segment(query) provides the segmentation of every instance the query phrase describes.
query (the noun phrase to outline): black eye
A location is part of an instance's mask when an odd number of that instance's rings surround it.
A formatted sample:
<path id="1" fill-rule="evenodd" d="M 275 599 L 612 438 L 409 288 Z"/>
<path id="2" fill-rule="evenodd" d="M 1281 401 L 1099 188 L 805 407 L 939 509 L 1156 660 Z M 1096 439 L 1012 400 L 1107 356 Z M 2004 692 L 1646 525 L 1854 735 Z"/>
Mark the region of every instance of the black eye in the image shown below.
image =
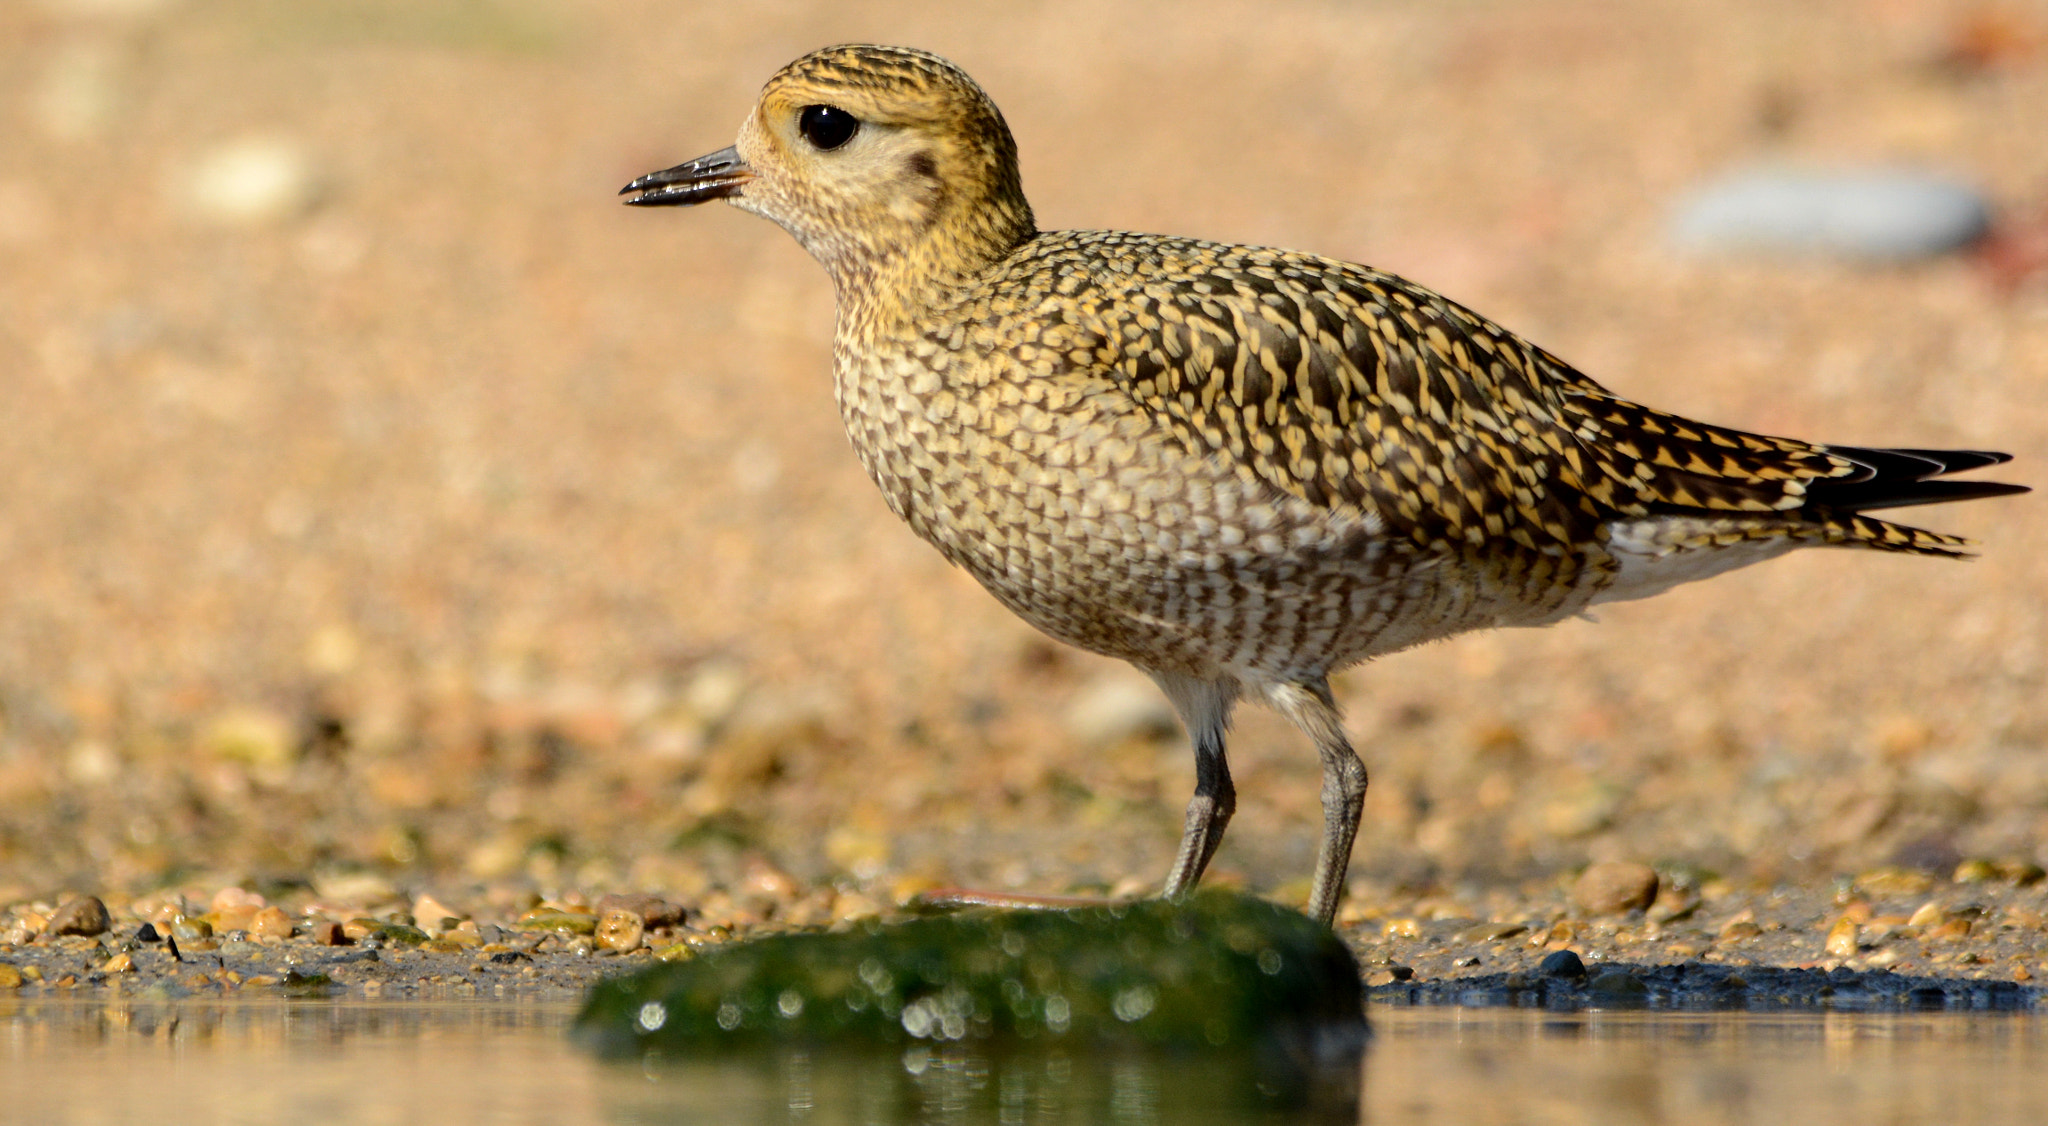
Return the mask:
<path id="1" fill-rule="evenodd" d="M 833 150 L 847 143 L 859 129 L 860 121 L 850 113 L 830 105 L 810 105 L 801 110 L 799 125 L 800 133 L 819 150 Z"/>

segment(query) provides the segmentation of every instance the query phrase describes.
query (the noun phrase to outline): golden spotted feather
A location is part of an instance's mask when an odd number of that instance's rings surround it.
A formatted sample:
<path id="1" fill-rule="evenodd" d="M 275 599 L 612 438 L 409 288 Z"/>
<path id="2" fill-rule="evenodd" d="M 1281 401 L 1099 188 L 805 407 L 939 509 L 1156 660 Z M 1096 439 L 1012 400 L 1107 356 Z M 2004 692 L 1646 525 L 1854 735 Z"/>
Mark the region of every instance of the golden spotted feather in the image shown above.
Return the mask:
<path id="1" fill-rule="evenodd" d="M 1167 894 L 1192 887 L 1214 852 L 1234 804 L 1223 734 L 1238 695 L 1255 692 L 1311 735 L 1324 762 L 1325 827 L 1309 907 L 1322 920 L 1333 918 L 1365 789 L 1365 770 L 1345 738 L 1326 675 L 1348 663 L 1473 629 L 1554 622 L 1598 602 L 1641 597 L 1812 544 L 1956 555 L 1965 541 L 1864 516 L 1869 509 L 2019 493 L 2019 486 L 1941 478 L 2005 460 L 2003 454 L 1823 446 L 1692 422 L 1619 398 L 1546 352 L 1456 303 L 1382 271 L 1305 254 L 1100 230 L 1039 233 L 1024 197 L 1010 130 L 979 85 L 940 57 L 899 47 L 843 46 L 812 53 L 770 78 L 733 147 L 633 181 L 633 204 L 728 202 L 781 223 L 827 268 L 838 294 L 834 384 L 852 446 L 898 516 L 1022 617 L 1059 639 L 1138 664 L 1165 688 L 1194 737 L 1198 780 Z"/>

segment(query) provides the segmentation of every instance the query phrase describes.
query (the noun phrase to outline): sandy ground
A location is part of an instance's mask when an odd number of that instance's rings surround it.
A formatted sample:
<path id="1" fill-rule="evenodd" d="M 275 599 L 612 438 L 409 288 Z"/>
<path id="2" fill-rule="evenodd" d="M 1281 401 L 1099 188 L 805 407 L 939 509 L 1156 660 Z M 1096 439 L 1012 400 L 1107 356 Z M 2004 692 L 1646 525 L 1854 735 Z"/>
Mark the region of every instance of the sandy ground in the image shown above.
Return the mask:
<path id="1" fill-rule="evenodd" d="M 244 885 L 306 904 L 339 886 L 436 895 L 470 911 L 635 889 L 710 904 L 822 885 L 878 904 L 935 881 L 1047 890 L 1149 887 L 1166 869 L 1192 776 L 1184 745 L 1135 673 L 1039 639 L 895 522 L 848 452 L 829 394 L 830 287 L 778 229 L 731 210 L 636 212 L 613 199 L 628 178 L 728 144 L 763 78 L 805 49 L 850 38 L 927 46 L 961 62 L 1006 109 L 1041 224 L 1154 230 L 1315 250 L 1408 273 L 1524 332 L 1626 395 L 1721 423 L 1846 443 L 1978 447 L 2014 451 L 2005 480 L 2048 482 L 2048 283 L 2004 280 L 1968 254 L 1891 268 L 1679 257 L 1663 233 L 1671 201 L 1719 171 L 1761 160 L 1924 166 L 1978 185 L 2006 216 L 2038 215 L 2048 188 L 2048 7 L 1884 0 L 1820 3 L 1040 3 L 993 15 L 915 5 L 596 3 L 589 0 L 43 0 L 0 7 L 0 904 Z M 1984 543 L 1972 565 L 1817 551 L 1548 630 L 1465 638 L 1345 674 L 1339 690 L 1374 778 L 1355 866 L 1358 900 L 1460 901 L 1441 917 L 1515 916 L 1512 898 L 1595 860 L 1635 860 L 1753 890 L 1897 867 L 1946 879 L 1959 862 L 2048 859 L 2048 518 L 2028 497 L 1913 514 Z M 1232 749 L 1242 804 L 1217 877 L 1302 896 L 1318 823 L 1315 756 L 1270 715 L 1247 714 Z"/>

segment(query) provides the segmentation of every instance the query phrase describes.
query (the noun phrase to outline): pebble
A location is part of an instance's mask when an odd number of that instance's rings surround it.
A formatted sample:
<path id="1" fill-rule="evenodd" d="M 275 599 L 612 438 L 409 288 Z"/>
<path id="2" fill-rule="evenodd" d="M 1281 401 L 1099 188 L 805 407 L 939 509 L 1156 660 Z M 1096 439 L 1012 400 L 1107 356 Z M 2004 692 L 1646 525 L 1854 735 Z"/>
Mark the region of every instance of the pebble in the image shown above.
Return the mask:
<path id="1" fill-rule="evenodd" d="M 2044 871 L 2040 865 L 2022 860 L 1994 861 L 1980 858 L 1962 861 L 1951 876 L 1954 883 L 1983 883 L 2001 880 L 2009 881 L 2020 886 L 2030 886 L 2044 879 Z"/>
<path id="2" fill-rule="evenodd" d="M 389 879 L 371 872 L 346 872 L 319 875 L 314 878 L 314 888 L 320 898 L 331 902 L 363 905 L 385 903 L 398 897 L 397 890 Z"/>
<path id="3" fill-rule="evenodd" d="M 745 695 L 748 685 L 743 668 L 734 662 L 713 659 L 700 667 L 681 691 L 681 702 L 705 728 L 716 728 L 731 719 Z"/>
<path id="4" fill-rule="evenodd" d="M 1525 933 L 1528 929 L 1525 925 L 1513 923 L 1496 923 L 1491 922 L 1477 924 L 1461 929 L 1452 936 L 1452 941 L 1460 943 L 1476 943 L 1497 941 Z"/>
<path id="5" fill-rule="evenodd" d="M 1952 941 L 1968 937 L 1972 931 L 1971 920 L 1959 918 L 1949 918 L 1928 931 L 1926 937 L 1932 940 Z"/>
<path id="6" fill-rule="evenodd" d="M 1537 972 L 1544 977 L 1559 978 L 1582 979 L 1587 976 L 1587 968 L 1579 955 L 1571 950 L 1558 950 L 1546 956 L 1538 965 Z"/>
<path id="7" fill-rule="evenodd" d="M 105 905 L 98 897 L 84 896 L 67 901 L 51 916 L 45 929 L 46 933 L 59 936 L 66 935 L 95 936 L 104 933 L 110 928 L 110 917 Z"/>
<path id="8" fill-rule="evenodd" d="M 131 904 L 130 911 L 138 917 L 155 925 L 161 930 L 166 930 L 173 919 L 193 913 L 181 895 L 171 893 L 137 899 Z"/>
<path id="9" fill-rule="evenodd" d="M 217 715 L 207 724 L 200 738 L 201 746 L 209 753 L 220 758 L 239 763 L 266 774 L 275 774 L 288 768 L 296 758 L 296 742 L 290 722 L 281 715 L 265 709 L 235 708 Z M 214 908 L 261 907 L 263 898 L 238 887 L 225 888 L 215 896 Z"/>
<path id="10" fill-rule="evenodd" d="M 518 928 L 526 930 L 540 930 L 590 935 L 596 928 L 597 917 L 587 914 L 536 909 L 525 914 L 515 923 Z"/>
<path id="11" fill-rule="evenodd" d="M 213 934 L 213 927 L 204 918 L 189 918 L 182 916 L 176 916 L 168 923 L 168 933 L 175 940 L 190 942 L 210 938 Z"/>
<path id="12" fill-rule="evenodd" d="M 1937 926 L 1946 921 L 1948 917 L 1947 912 L 1936 902 L 1931 900 L 1923 904 L 1908 917 L 1907 925 L 1918 927 L 1928 927 Z"/>
<path id="13" fill-rule="evenodd" d="M 1951 877 L 1954 883 L 1973 883 L 1988 882 L 1999 878 L 1998 868 L 1993 862 L 1983 859 L 1969 859 L 1960 863 Z"/>
<path id="14" fill-rule="evenodd" d="M 379 921 L 374 919 L 358 917 L 346 921 L 341 924 L 343 935 L 351 941 L 360 941 L 370 936 L 379 925 Z"/>
<path id="15" fill-rule="evenodd" d="M 628 910 L 613 910 L 604 914 L 598 919 L 595 930 L 596 943 L 600 948 L 625 953 L 639 949 L 643 943 L 646 926 L 645 921 L 638 913 Z"/>
<path id="16" fill-rule="evenodd" d="M 431 939 L 424 931 L 408 924 L 387 921 L 376 924 L 365 937 L 364 941 L 374 941 L 384 946 L 397 945 L 412 947 L 420 946 Z"/>
<path id="17" fill-rule="evenodd" d="M 1647 912 L 1647 917 L 1653 922 L 1668 923 L 1683 920 L 1694 914 L 1703 903 L 1703 898 L 1698 889 L 1671 884 L 1662 884 Z"/>
<path id="18" fill-rule="evenodd" d="M 2030 887 L 2048 879 L 2048 869 L 2030 860 L 1999 861 L 1997 868 L 2001 877 L 2019 886 Z"/>
<path id="19" fill-rule="evenodd" d="M 1388 919 L 1382 926 L 1381 931 L 1383 937 L 1392 938 L 1415 939 L 1421 936 L 1421 925 L 1417 919 L 1410 917 Z"/>
<path id="20" fill-rule="evenodd" d="M 834 922 L 848 922 L 877 917 L 882 913 L 881 906 L 869 897 L 857 892 L 845 892 L 834 895 L 830 910 Z"/>
<path id="21" fill-rule="evenodd" d="M 607 894 L 599 899 L 592 909 L 601 917 L 616 911 L 630 911 L 640 916 L 647 928 L 658 929 L 680 926 L 684 921 L 687 913 L 684 907 L 651 894 Z"/>
<path id="22" fill-rule="evenodd" d="M 1723 941 L 1737 941 L 1759 937 L 1763 932 L 1761 926 L 1756 922 L 1754 911 L 1745 908 L 1727 920 L 1718 931 L 1718 938 Z"/>
<path id="23" fill-rule="evenodd" d="M 253 912 L 266 906 L 268 901 L 261 895 L 237 886 L 231 886 L 222 889 L 214 894 L 209 903 L 210 910 L 216 912 L 245 909 Z"/>
<path id="24" fill-rule="evenodd" d="M 749 864 L 739 884 L 739 890 L 745 893 L 784 901 L 796 898 L 800 892 L 798 882 L 785 871 L 763 860 L 758 860 Z"/>
<path id="25" fill-rule="evenodd" d="M 1779 167 L 1761 167 L 1738 171 L 1695 190 L 1676 204 L 1670 222 L 1671 237 L 1684 250 L 1711 253 L 1750 251 L 1876 261 L 1920 258 L 1956 250 L 1981 238 L 1990 228 L 1991 208 L 1976 189 L 1930 173 L 1900 169 L 1813 170 Z"/>
<path id="26" fill-rule="evenodd" d="M 1933 888 L 1933 878 L 1925 873 L 1904 868 L 1878 868 L 1859 874 L 1852 880 L 1855 890 L 1876 898 L 1896 898 L 1921 895 Z"/>
<path id="27" fill-rule="evenodd" d="M 1827 933 L 1824 945 L 1825 952 L 1832 957 L 1845 958 L 1854 956 L 1858 950 L 1859 927 L 1854 919 L 1845 916 L 1836 920 Z"/>
<path id="28" fill-rule="evenodd" d="M 1617 915 L 1648 907 L 1656 898 L 1659 880 L 1655 871 L 1646 865 L 1630 862 L 1602 862 L 1589 865 L 1575 882 L 1571 890 L 1570 899 L 1574 905 L 1591 915 Z"/>
<path id="29" fill-rule="evenodd" d="M 266 938 L 290 938 L 294 932 L 294 925 L 290 916 L 277 906 L 266 906 L 255 913 L 246 929 L 252 936 Z"/>
<path id="30" fill-rule="evenodd" d="M 339 946 L 347 944 L 349 940 L 341 923 L 330 920 L 324 920 L 314 924 L 310 932 L 315 943 L 324 946 Z"/>
<path id="31" fill-rule="evenodd" d="M 20 988 L 24 981 L 24 975 L 16 966 L 6 963 L 0 963 L 0 989 L 13 989 Z"/>
<path id="32" fill-rule="evenodd" d="M 423 929 L 436 932 L 448 929 L 467 916 L 448 907 L 430 895 L 423 894 L 414 899 L 412 911 L 414 918 Z"/>
<path id="33" fill-rule="evenodd" d="M 318 194 L 317 179 L 310 160 L 296 143 L 282 138 L 254 137 L 226 143 L 200 155 L 188 170 L 179 189 L 186 210 L 197 218 L 224 226 L 255 227 L 272 225 L 310 210 Z M 275 728 L 258 733 L 263 737 L 245 750 L 257 754 L 290 756 L 294 749 L 287 727 L 284 739 L 272 738 Z"/>
<path id="34" fill-rule="evenodd" d="M 246 932 L 250 930 L 258 912 L 257 908 L 246 905 L 237 905 L 209 912 L 202 918 L 210 924 L 215 933 L 225 934 L 239 931 Z"/>
<path id="35" fill-rule="evenodd" d="M 1586 988 L 1589 993 L 1612 999 L 1642 998 L 1648 994 L 1648 986 L 1632 974 L 1625 971 L 1609 969 L 1594 977 L 1587 983 Z"/>

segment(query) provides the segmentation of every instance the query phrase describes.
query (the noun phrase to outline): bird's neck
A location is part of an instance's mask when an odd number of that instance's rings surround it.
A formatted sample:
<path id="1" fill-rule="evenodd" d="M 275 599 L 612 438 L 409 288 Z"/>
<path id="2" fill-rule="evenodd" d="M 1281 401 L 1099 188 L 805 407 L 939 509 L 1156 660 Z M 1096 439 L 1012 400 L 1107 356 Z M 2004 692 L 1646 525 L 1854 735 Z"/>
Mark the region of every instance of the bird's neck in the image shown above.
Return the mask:
<path id="1" fill-rule="evenodd" d="M 986 199 L 943 209 L 926 223 L 910 225 L 878 246 L 848 248 L 853 252 L 821 259 L 834 280 L 842 318 L 851 313 L 864 322 L 898 329 L 916 320 L 921 312 L 973 286 L 1037 233 L 1030 209 L 1020 195 L 1005 199 Z"/>

